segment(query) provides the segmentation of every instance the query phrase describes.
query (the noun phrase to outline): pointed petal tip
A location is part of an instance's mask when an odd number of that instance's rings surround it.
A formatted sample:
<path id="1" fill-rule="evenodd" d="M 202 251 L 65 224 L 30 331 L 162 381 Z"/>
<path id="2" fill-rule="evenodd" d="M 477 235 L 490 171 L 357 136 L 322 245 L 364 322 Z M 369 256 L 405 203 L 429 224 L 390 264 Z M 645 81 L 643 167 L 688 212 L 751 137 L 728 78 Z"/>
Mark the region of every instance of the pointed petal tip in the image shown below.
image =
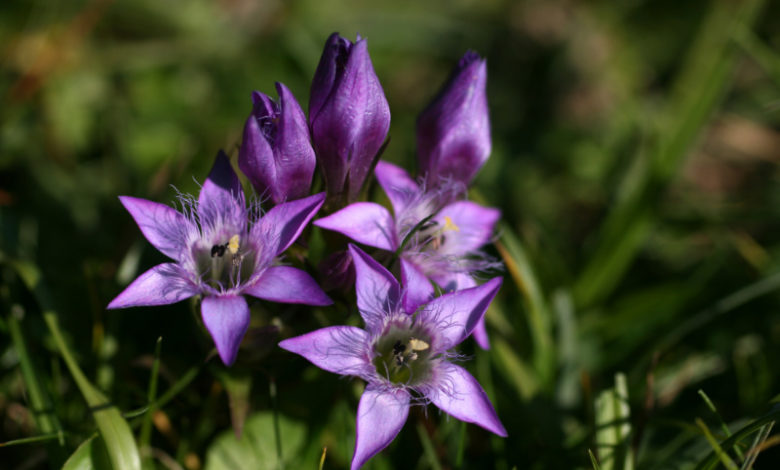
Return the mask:
<path id="1" fill-rule="evenodd" d="M 388 446 L 398 434 L 405 423 L 409 412 L 409 394 L 405 391 L 391 391 L 379 390 L 369 385 L 361 397 L 358 407 L 355 447 L 351 464 L 351 470 L 359 469 L 369 460 Z"/>
<path id="2" fill-rule="evenodd" d="M 236 358 L 240 344 L 249 326 L 250 315 L 248 305 L 242 296 L 226 296 L 222 297 L 206 296 L 201 303 L 201 312 L 204 324 L 212 337 L 219 355 L 224 364 L 228 366 L 232 365 Z"/>
<path id="3" fill-rule="evenodd" d="M 432 389 L 426 395 L 434 405 L 444 412 L 462 421 L 475 424 L 502 437 L 506 437 L 507 433 L 486 393 L 477 380 L 465 369 L 446 361 L 441 367 L 440 371 L 447 378 L 442 380 L 440 386 Z"/>
<path id="4" fill-rule="evenodd" d="M 395 222 L 391 214 L 385 207 L 373 202 L 355 202 L 334 213 L 315 221 L 315 225 L 321 228 L 338 232 L 359 243 L 389 251 L 395 251 L 398 245 Z"/>

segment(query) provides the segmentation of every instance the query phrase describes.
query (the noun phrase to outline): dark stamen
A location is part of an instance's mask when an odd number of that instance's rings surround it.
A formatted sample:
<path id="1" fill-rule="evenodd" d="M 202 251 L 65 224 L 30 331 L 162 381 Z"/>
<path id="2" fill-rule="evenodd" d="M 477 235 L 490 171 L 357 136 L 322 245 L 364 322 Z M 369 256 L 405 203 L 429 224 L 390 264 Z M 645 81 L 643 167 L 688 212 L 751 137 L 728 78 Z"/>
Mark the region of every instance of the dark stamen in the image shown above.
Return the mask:
<path id="1" fill-rule="evenodd" d="M 226 250 L 226 244 L 221 244 L 223 245 L 216 244 L 218 245 L 213 245 L 211 249 L 211 257 L 216 257 L 214 256 L 222 257 L 224 254 Z"/>

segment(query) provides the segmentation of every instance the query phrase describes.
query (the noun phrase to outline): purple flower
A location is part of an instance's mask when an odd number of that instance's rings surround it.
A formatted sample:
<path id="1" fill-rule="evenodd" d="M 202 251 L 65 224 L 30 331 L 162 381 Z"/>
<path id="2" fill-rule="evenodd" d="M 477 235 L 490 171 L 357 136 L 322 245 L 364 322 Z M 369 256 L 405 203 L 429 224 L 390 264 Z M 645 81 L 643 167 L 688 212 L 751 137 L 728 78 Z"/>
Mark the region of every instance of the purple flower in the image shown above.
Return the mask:
<path id="1" fill-rule="evenodd" d="M 280 347 L 303 356 L 318 367 L 337 374 L 358 376 L 368 382 L 358 407 L 356 440 L 351 470 L 358 469 L 369 459 L 390 444 L 406 421 L 410 404 L 416 401 L 425 404 L 432 403 L 445 412 L 463 421 L 473 423 L 501 436 L 506 436 L 506 431 L 481 386 L 466 370 L 447 360 L 458 356 L 448 351 L 467 337 L 482 317 L 501 285 L 501 278 L 495 278 L 480 286 L 443 295 L 432 300 L 433 289 L 429 282 L 402 259 L 403 290 L 392 274 L 358 248 L 350 246 L 356 270 L 356 285 L 358 309 L 365 323 L 365 329 L 349 326 L 333 326 L 282 341 Z"/>
<path id="2" fill-rule="evenodd" d="M 354 44 L 334 32 L 327 41 L 312 83 L 309 107 L 309 117 L 314 146 L 324 178 L 329 198 L 351 202 L 356 199 L 388 133 L 390 122 L 390 113 L 388 104 L 369 57 L 366 40 L 359 37 Z"/>
<path id="3" fill-rule="evenodd" d="M 108 309 L 171 304 L 199 294 L 203 296 L 201 311 L 204 324 L 212 337 L 222 361 L 229 366 L 234 361 L 241 341 L 249 326 L 250 312 L 243 294 L 277 302 L 317 305 L 330 305 L 331 301 L 308 274 L 294 267 L 274 265 L 276 258 L 292 244 L 323 203 L 324 193 L 278 205 L 259 218 L 257 207 L 246 207 L 241 185 L 226 156 L 220 151 L 208 177 L 202 187 L 197 201 L 181 195 L 182 213 L 168 206 L 139 198 L 120 196 L 121 201 L 152 245 L 175 262 L 162 263 L 142 274 L 109 304 Z"/>
<path id="4" fill-rule="evenodd" d="M 491 241 L 494 227 L 500 215 L 498 210 L 481 206 L 472 202 L 456 199 L 466 190 L 462 184 L 451 182 L 427 191 L 410 178 L 404 170 L 387 162 L 380 161 L 376 166 L 375 175 L 389 198 L 394 210 L 395 217 L 383 206 L 369 202 L 354 203 L 335 213 L 315 221 L 314 225 L 339 232 L 360 243 L 400 254 L 401 259 L 406 261 L 409 269 L 414 269 L 422 277 L 430 279 L 446 291 L 451 291 L 476 286 L 472 273 L 490 268 L 495 265 L 479 249 Z M 475 329 L 475 338 L 482 348 L 488 349 L 489 343 L 483 320 Z"/>
<path id="5" fill-rule="evenodd" d="M 468 51 L 460 61 L 446 84 L 435 99 L 419 116 L 417 124 L 417 144 L 420 172 L 430 184 L 437 184 L 440 179 L 452 179 L 468 185 L 489 156 L 491 148 L 490 128 L 486 92 L 487 73 L 485 60 L 473 51 Z"/>
<path id="6" fill-rule="evenodd" d="M 279 100 L 275 103 L 269 96 L 256 91 L 252 93 L 253 109 L 245 124 L 242 146 L 239 151 L 239 167 L 260 194 L 268 194 L 274 204 L 304 197 L 309 193 L 315 165 L 315 156 L 311 144 L 305 115 L 289 89 L 280 83 L 276 83 Z"/>

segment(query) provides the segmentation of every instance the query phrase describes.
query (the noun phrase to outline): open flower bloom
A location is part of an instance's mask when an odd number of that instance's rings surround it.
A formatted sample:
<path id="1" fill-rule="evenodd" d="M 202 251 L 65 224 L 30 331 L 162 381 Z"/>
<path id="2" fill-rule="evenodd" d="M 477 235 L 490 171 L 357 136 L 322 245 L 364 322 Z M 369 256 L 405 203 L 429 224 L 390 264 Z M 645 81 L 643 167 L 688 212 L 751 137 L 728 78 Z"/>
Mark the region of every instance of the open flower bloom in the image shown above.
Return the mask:
<path id="1" fill-rule="evenodd" d="M 358 376 L 368 383 L 358 405 L 356 441 L 351 470 L 358 469 L 369 459 L 391 443 L 407 419 L 410 404 L 417 402 L 423 404 L 432 403 L 446 413 L 466 422 L 474 423 L 500 436 L 506 436 L 506 431 L 481 386 L 465 369 L 448 361 L 456 355 L 448 351 L 464 340 L 481 319 L 501 285 L 501 278 L 495 278 L 480 286 L 442 295 L 431 300 L 433 293 L 432 285 L 406 262 L 402 260 L 403 289 L 390 272 L 358 248 L 349 246 L 356 272 L 356 288 L 358 309 L 365 323 L 365 329 L 349 326 L 328 327 L 282 341 L 280 347 L 303 356 L 318 367 L 337 374 Z"/>
<path id="2" fill-rule="evenodd" d="M 493 267 L 495 263 L 480 251 L 481 247 L 490 242 L 500 213 L 497 209 L 483 207 L 475 203 L 456 199 L 466 190 L 462 184 L 455 182 L 440 185 L 429 191 L 419 185 L 402 169 L 392 164 L 381 161 L 376 166 L 375 175 L 389 198 L 393 207 L 394 216 L 383 206 L 370 202 L 356 202 L 329 216 L 314 221 L 314 225 L 339 232 L 360 243 L 400 254 L 401 259 L 406 261 L 409 269 L 417 271 L 420 277 L 428 278 L 447 292 L 476 286 L 472 273 Z M 489 343 L 484 323 L 480 321 L 473 334 L 481 347 L 488 349 Z"/>
<path id="3" fill-rule="evenodd" d="M 290 90 L 280 82 L 275 85 L 279 96 L 278 102 L 274 102 L 269 96 L 256 91 L 252 93 L 253 109 L 245 124 L 242 145 L 239 151 L 239 167 L 260 194 L 269 196 L 274 204 L 304 197 L 309 193 L 316 161 L 314 151 L 311 145 L 309 131 L 305 115 Z"/>
<path id="4" fill-rule="evenodd" d="M 355 44 L 333 32 L 327 41 L 312 82 L 309 109 L 309 118 L 313 143 L 325 182 L 329 198 L 351 202 L 356 199 L 386 138 L 390 124 L 390 110 L 382 88 L 374 69 L 368 52 L 366 40 L 358 37 Z"/>
<path id="5" fill-rule="evenodd" d="M 447 82 L 434 100 L 420 115 L 417 122 L 417 144 L 420 172 L 429 184 L 438 184 L 440 179 L 452 179 L 468 185 L 488 158 L 491 148 L 490 127 L 486 91 L 487 72 L 485 60 L 473 51 L 468 51 L 461 59 Z"/>
<path id="6" fill-rule="evenodd" d="M 258 209 L 246 206 L 241 185 L 226 156 L 220 152 L 210 173 L 202 187 L 197 201 L 182 196 L 183 213 L 157 202 L 126 196 L 119 197 L 151 245 L 175 261 L 158 265 L 143 273 L 109 304 L 107 308 L 119 308 L 171 304 L 199 294 L 203 296 L 201 307 L 203 321 L 214 341 L 220 357 L 226 365 L 232 364 L 249 325 L 250 311 L 243 294 L 277 302 L 317 305 L 329 305 L 331 301 L 307 273 L 289 266 L 274 266 L 277 257 L 292 244 L 323 203 L 324 193 L 278 205 L 258 219 Z"/>

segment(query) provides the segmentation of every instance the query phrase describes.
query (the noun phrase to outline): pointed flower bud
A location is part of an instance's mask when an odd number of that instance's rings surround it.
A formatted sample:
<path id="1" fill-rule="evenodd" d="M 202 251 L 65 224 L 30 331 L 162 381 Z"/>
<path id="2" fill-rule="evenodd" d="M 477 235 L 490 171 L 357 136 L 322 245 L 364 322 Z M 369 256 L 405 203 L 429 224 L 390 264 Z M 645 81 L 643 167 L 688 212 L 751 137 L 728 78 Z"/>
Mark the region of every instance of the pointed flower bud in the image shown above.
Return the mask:
<path id="1" fill-rule="evenodd" d="M 289 89 L 281 83 L 277 83 L 276 87 L 279 98 L 277 103 L 268 96 L 255 90 L 252 95 L 254 107 L 245 124 L 242 145 L 239 152 L 239 167 L 250 181 L 258 193 L 269 196 L 274 204 L 301 198 L 309 194 L 315 163 L 315 155 L 310 143 L 309 133 L 304 113 Z"/>
<path id="2" fill-rule="evenodd" d="M 375 73 L 368 53 L 366 40 L 359 37 L 354 44 L 334 32 L 327 41 L 312 83 L 309 110 L 309 117 L 314 146 L 330 198 L 355 200 L 363 185 L 386 138 L 390 123 L 390 111 L 383 90 Z"/>
<path id="3" fill-rule="evenodd" d="M 490 128 L 486 92 L 486 61 L 473 51 L 468 51 L 462 58 L 445 85 L 434 100 L 418 117 L 417 128 L 417 144 L 420 173 L 432 184 L 442 179 L 451 179 L 468 185 L 488 158 L 491 148 Z"/>

